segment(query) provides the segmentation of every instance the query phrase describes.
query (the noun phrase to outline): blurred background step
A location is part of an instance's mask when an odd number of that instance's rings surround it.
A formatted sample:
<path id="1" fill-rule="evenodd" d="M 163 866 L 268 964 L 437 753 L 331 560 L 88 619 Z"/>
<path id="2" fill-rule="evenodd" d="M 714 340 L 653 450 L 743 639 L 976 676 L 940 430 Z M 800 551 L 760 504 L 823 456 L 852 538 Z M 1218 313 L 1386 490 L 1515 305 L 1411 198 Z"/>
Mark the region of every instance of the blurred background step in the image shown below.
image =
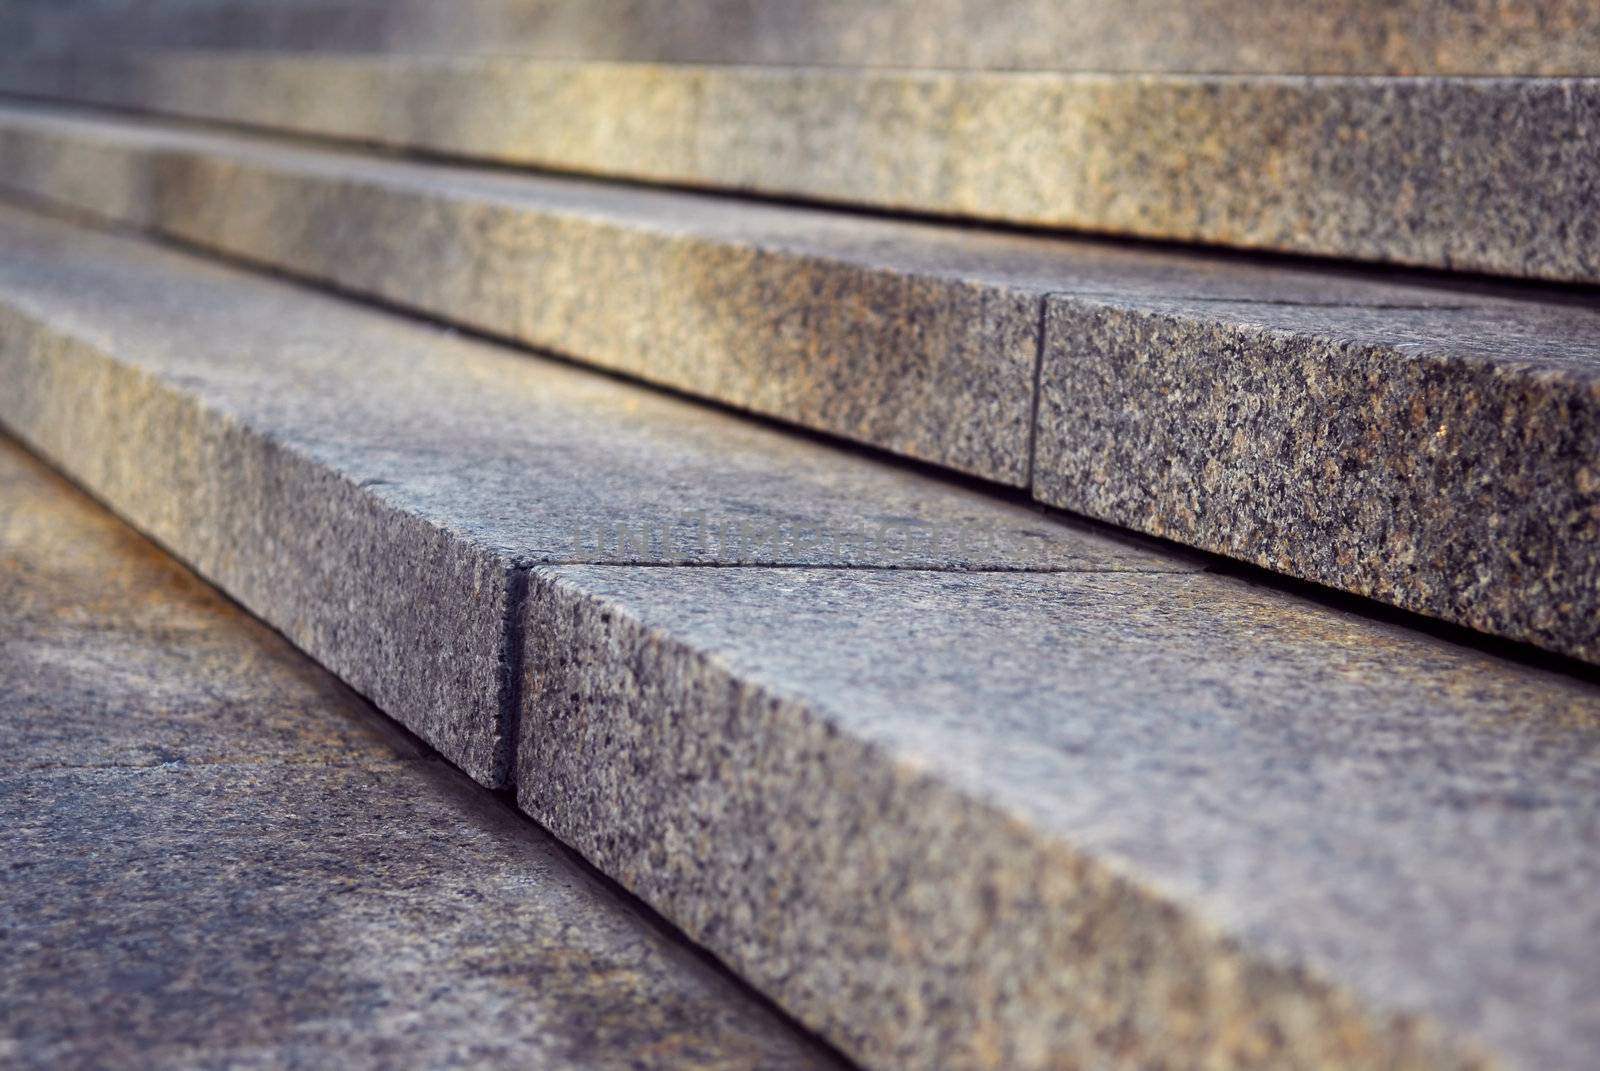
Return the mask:
<path id="1" fill-rule="evenodd" d="M 1200 1062 L 1259 1067 L 1586 1067 L 1600 1038 L 1596 1009 L 1600 808 L 1600 684 L 1209 571 L 1175 557 L 626 386 L 181 255 L 6 211 L 0 248 L 0 418 L 17 434 L 465 765 L 482 756 L 452 741 L 502 739 L 502 776 L 524 809 L 801 1020 L 867 1066 L 1035 1067 Z M 821 533 L 755 554 L 690 537 L 696 506 L 712 518 Z M 620 517 L 661 538 L 574 552 L 565 534 Z M 839 514 L 982 548 L 934 551 L 929 539 L 851 544 Z M 417 716 L 416 695 L 440 697 L 472 725 Z"/>
<path id="2" fill-rule="evenodd" d="M 0 820 L 7 830 L 6 879 L 0 885 L 6 961 L 0 975 L 0 1051 L 8 1068 L 205 1067 L 447 1067 L 469 1052 L 474 1067 L 831 1068 L 842 1064 L 638 910 L 637 902 L 594 878 L 549 836 L 470 783 L 327 673 L 2 436 L 0 440 Z"/>
<path id="3" fill-rule="evenodd" d="M 1600 15 L 1588 0 L 1450 0 L 1405 0 L 1377 5 L 1364 0 L 1332 0 L 1312 5 L 1296 0 L 1132 0 L 1112 6 L 1093 0 L 638 0 L 299 0 L 14 0 L 0 8 L 1 39 L 38 49 L 120 46 L 517 54 L 542 58 L 735 64 L 955 67 L 1018 69 L 1283 74 L 1495 75 L 1600 75 Z"/>
<path id="4" fill-rule="evenodd" d="M 1600 179 L 1592 165 L 1600 122 L 1600 79 L 1035 73 L 872 68 L 628 64 L 436 56 L 266 53 L 84 52 L 48 57 L 13 51 L 0 58 L 0 90 L 212 120 L 545 169 L 1018 224 L 1583 283 L 1600 282 Z"/>
<path id="5" fill-rule="evenodd" d="M 1046 503 L 1590 661 L 1600 658 L 1600 306 L 1581 295 L 1370 270 L 1362 272 L 953 228 L 566 179 L 493 173 L 57 109 L 0 107 L 0 189 L 247 260 L 653 382 L 1016 487 Z"/>

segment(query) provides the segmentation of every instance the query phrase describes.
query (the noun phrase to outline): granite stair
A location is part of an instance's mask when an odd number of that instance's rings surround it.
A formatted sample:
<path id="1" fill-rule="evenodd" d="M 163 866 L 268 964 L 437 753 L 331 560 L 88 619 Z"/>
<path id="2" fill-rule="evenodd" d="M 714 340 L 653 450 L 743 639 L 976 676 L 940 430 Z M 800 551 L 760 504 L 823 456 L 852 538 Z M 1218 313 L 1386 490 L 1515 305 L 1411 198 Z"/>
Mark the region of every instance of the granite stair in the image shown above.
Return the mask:
<path id="1" fill-rule="evenodd" d="M 0 9 L 0 426 L 0 629 L 1 814 L 17 830 L 19 882 L 0 889 L 0 936 L 23 934 L 0 982 L 0 1061 L 45 1066 L 139 1063 L 717 1066 L 1589 1069 L 1600 1044 L 1600 184 L 1600 16 L 1578 0 L 1334 3 L 1035 0 L 592 0 L 23 0 Z M 114 522 L 44 472 L 42 460 L 122 518 Z"/>
<path id="2" fill-rule="evenodd" d="M 1580 659 L 1600 659 L 1600 305 L 1587 295 L 1424 276 L 981 231 L 569 179 L 501 173 L 55 109 L 0 107 L 0 191 L 239 259 L 677 390 L 1027 491 L 1041 502 Z"/>
<path id="3" fill-rule="evenodd" d="M 483 784 L 511 790 L 521 809 L 842 1052 L 868 1066 L 1042 1067 L 1095 1062 L 1280 1067 L 1584 1067 L 1600 1038 L 1594 1007 L 1600 808 L 1600 687 L 1591 673 L 1278 586 L 1256 573 L 628 383 L 136 240 L 6 209 L 0 223 L 0 419 L 13 433 Z"/>

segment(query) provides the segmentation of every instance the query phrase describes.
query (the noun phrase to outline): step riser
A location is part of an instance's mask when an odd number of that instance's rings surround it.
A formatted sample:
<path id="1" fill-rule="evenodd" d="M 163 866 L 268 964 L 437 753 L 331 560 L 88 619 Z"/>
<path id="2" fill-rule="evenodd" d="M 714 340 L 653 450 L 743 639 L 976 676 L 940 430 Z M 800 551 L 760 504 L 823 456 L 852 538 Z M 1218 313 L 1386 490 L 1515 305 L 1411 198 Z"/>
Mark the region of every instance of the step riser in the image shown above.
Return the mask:
<path id="1" fill-rule="evenodd" d="M 16 112 L 0 116 L 1 186 L 339 286 L 686 391 L 1012 485 L 1029 485 L 1037 330 L 1044 328 L 1031 490 L 1041 501 L 1582 659 L 1600 660 L 1600 317 L 1582 309 L 1349 277 L 847 219 L 859 242 L 841 239 L 838 218 L 655 193 L 594 195 L 595 188 L 543 180 L 488 180 L 470 173 L 326 154 L 246 152 L 247 141 L 104 131 Z"/>
<path id="2" fill-rule="evenodd" d="M 1575 282 L 1600 282 L 1594 131 L 1600 127 L 1600 80 L 1183 78 L 608 65 L 503 61 L 154 56 L 0 63 L 0 88 L 551 169 L 1048 226 Z"/>
<path id="3" fill-rule="evenodd" d="M 1060 69 L 1248 73 L 1531 75 L 1600 75 L 1600 18 L 1585 0 L 1537 0 L 1510 6 L 1499 0 L 1405 0 L 1379 5 L 1357 0 L 1305 4 L 1299 0 L 1132 0 L 1111 6 L 1095 0 L 733 0 L 670 4 L 624 0 L 411 0 L 280 0 L 276 3 L 173 0 L 142 0 L 132 18 L 126 4 L 55 4 L 33 12 L 13 3 L 0 13 L 12 18 L 7 39 L 40 47 L 135 45 L 516 54 L 552 58 L 669 62 Z"/>
<path id="4" fill-rule="evenodd" d="M 1510 320 L 1462 310 L 1406 310 L 1404 331 L 1351 331 L 1336 322 L 1317 330 L 1314 310 L 1210 309 L 1176 300 L 1169 309 L 1137 309 L 1052 297 L 1040 389 L 1034 493 L 1040 501 L 1500 636 L 1515 638 L 1592 661 L 1600 661 L 1600 411 L 1600 335 L 1590 335 L 1586 369 L 1517 369 L 1517 361 L 1549 355 L 1538 335 L 1519 340 Z M 1450 336 L 1470 343 L 1475 332 L 1504 339 L 1492 362 L 1445 359 L 1408 340 Z"/>

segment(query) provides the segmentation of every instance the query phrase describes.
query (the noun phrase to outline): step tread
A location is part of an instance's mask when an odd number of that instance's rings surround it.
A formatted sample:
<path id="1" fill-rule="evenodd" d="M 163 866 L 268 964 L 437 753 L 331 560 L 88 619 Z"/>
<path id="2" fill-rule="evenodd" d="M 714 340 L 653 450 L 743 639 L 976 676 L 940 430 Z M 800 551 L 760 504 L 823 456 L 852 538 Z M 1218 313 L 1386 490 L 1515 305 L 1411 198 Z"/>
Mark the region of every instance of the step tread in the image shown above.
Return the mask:
<path id="1" fill-rule="evenodd" d="M 1600 686 L 1428 637 L 1030 518 L 1077 558 L 1069 571 L 845 568 L 532 563 L 521 606 L 431 575 L 501 562 L 537 515 L 527 503 L 566 484 L 647 483 L 650 471 L 559 451 L 519 430 L 555 421 L 529 406 L 565 376 L 640 405 L 593 406 L 596 435 L 625 442 L 654 404 L 682 407 L 671 434 L 693 438 L 692 407 L 622 386 L 168 253 L 5 212 L 0 281 L 9 379 L 52 405 L 7 407 L 9 424 L 239 597 L 248 571 L 274 573 L 286 600 L 261 612 L 292 638 L 315 562 L 260 538 L 231 541 L 233 560 L 197 546 L 227 510 L 260 518 L 298 498 L 323 502 L 356 525 L 317 544 L 344 597 L 364 577 L 453 611 L 491 604 L 490 622 L 452 635 L 455 656 L 518 642 L 516 786 L 523 807 L 848 1054 L 880 1064 L 1033 1067 L 1056 1058 L 1147 1060 L 1199 1054 L 1278 1066 L 1404 1062 L 1455 1067 L 1482 1053 L 1516 1067 L 1583 1067 L 1600 1037 L 1592 903 L 1600 828 Z M 396 634 L 386 606 L 356 600 L 314 653 L 333 666 L 371 633 Z M 827 471 L 862 470 L 846 504 L 860 509 L 912 477 L 827 451 Z M 508 696 L 497 674 L 451 686 L 491 719 Z M 401 420 L 391 377 L 432 398 L 432 420 Z M 400 632 L 394 662 L 426 664 L 441 635 Z M 192 429 L 174 438 L 160 394 L 193 399 Z M 487 440 L 522 481 L 501 481 L 473 448 Z M 403 569 L 420 527 L 440 541 L 435 556 Z M 684 474 L 681 489 L 716 496 L 715 466 Z M 252 468 L 284 484 L 276 499 L 254 497 Z M 234 480 L 208 491 L 203 471 L 225 461 Z M 724 450 L 761 456 L 764 428 Z M 370 538 L 367 558 L 340 557 L 336 543 Z M 326 358 L 334 324 L 348 335 L 337 366 Z M 348 491 L 366 478 L 396 472 L 403 482 Z M 129 473 L 147 473 L 151 494 L 129 494 Z M 382 523 L 358 533 L 380 497 Z M 206 443 L 235 443 L 231 463 Z"/>

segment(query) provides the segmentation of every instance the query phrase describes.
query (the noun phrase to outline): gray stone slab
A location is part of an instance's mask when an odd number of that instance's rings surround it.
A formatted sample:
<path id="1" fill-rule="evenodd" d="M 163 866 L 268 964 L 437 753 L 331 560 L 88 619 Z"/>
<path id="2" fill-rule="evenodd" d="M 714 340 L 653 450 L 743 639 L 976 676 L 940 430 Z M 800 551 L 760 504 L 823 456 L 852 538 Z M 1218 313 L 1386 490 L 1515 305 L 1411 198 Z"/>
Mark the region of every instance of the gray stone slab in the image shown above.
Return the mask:
<path id="1" fill-rule="evenodd" d="M 1475 300 L 1465 305 L 1393 312 L 1363 308 L 1059 298 L 1051 299 L 1041 380 L 1034 486 L 1036 497 L 1058 506 L 1591 661 L 1600 660 L 1600 314 L 1593 305 Z"/>
<path id="2" fill-rule="evenodd" d="M 20 112 L 5 141 L 9 187 L 261 262 L 699 395 L 1015 486 L 1025 486 L 1039 326 L 1039 291 L 1020 280 L 953 274 L 937 254 L 962 248 L 948 237 L 806 212 L 547 180 L 519 181 L 402 163 L 370 164 L 355 157 L 103 123 L 55 125 Z M 1004 247 L 968 253 L 1001 259 Z"/>
<path id="3" fill-rule="evenodd" d="M 749 563 L 974 569 L 1193 569 L 1191 562 L 967 490 L 645 390 L 138 243 L 7 211 L 0 267 L 0 366 L 9 389 L 0 397 L 0 421 L 355 688 L 484 783 L 503 783 L 507 762 L 508 616 L 526 567 L 540 562 Z"/>
<path id="4" fill-rule="evenodd" d="M 1463 283 L 1135 250 L 1085 242 L 1011 237 L 585 183 L 401 162 L 58 111 L 0 109 L 0 186 L 560 350 L 582 359 L 1010 482 L 1026 478 L 1033 376 L 1022 346 L 1044 301 L 1051 301 L 1031 483 L 1040 500 L 1591 661 L 1597 656 L 1596 425 L 1592 390 L 1600 364 L 1600 317 L 1580 299 Z"/>
<path id="5" fill-rule="evenodd" d="M 1599 992 L 1600 688 L 1218 576 L 1025 575 L 567 567 L 536 571 L 530 588 L 518 786 L 522 807 L 849 1053 L 871 1066 L 1589 1067 L 1600 1040 Z"/>
<path id="6" fill-rule="evenodd" d="M 1600 74 L 1600 18 L 1585 0 L 1536 0 L 1510 5 L 1498 0 L 1405 0 L 1377 5 L 1361 0 L 1306 4 L 1297 0 L 1129 0 L 1112 6 L 1095 0 L 728 0 L 669 3 L 650 0 L 380 0 L 163 0 L 75 2 L 13 0 L 0 11 L 14 41 L 37 48 L 103 47 L 105 42 L 165 46 L 520 54 L 547 57 L 666 62 L 1011 68 L 1301 74 L 1306 73 L 1520 75 Z"/>
<path id="7" fill-rule="evenodd" d="M 683 390 L 1013 485 L 1026 485 L 1042 294 L 1061 289 L 1159 294 L 1198 292 L 1211 297 L 1425 304 L 1459 299 L 1416 287 L 1399 288 L 1085 243 L 1046 242 L 582 182 L 510 176 L 307 149 L 284 143 L 34 109 L 2 109 L 0 113 L 0 184 L 14 191 L 249 259 Z"/>
<path id="8" fill-rule="evenodd" d="M 450 1066 L 805 1068 L 839 1066 L 580 870 L 551 839 L 439 761 L 351 766 L 263 765 L 84 770 L 0 776 L 0 815 L 7 829 L 7 881 L 0 886 L 0 923 L 6 930 L 6 970 L 0 973 L 0 1053 L 13 1068 L 222 1067 L 226 1068 Z"/>
<path id="9" fill-rule="evenodd" d="M 586 63 L 509 59 L 154 53 L 7 63 L 0 84 L 12 90 L 568 171 L 1047 226 L 1577 282 L 1600 282 L 1594 131 L 1600 123 L 1600 79 L 1073 74 Z"/>

